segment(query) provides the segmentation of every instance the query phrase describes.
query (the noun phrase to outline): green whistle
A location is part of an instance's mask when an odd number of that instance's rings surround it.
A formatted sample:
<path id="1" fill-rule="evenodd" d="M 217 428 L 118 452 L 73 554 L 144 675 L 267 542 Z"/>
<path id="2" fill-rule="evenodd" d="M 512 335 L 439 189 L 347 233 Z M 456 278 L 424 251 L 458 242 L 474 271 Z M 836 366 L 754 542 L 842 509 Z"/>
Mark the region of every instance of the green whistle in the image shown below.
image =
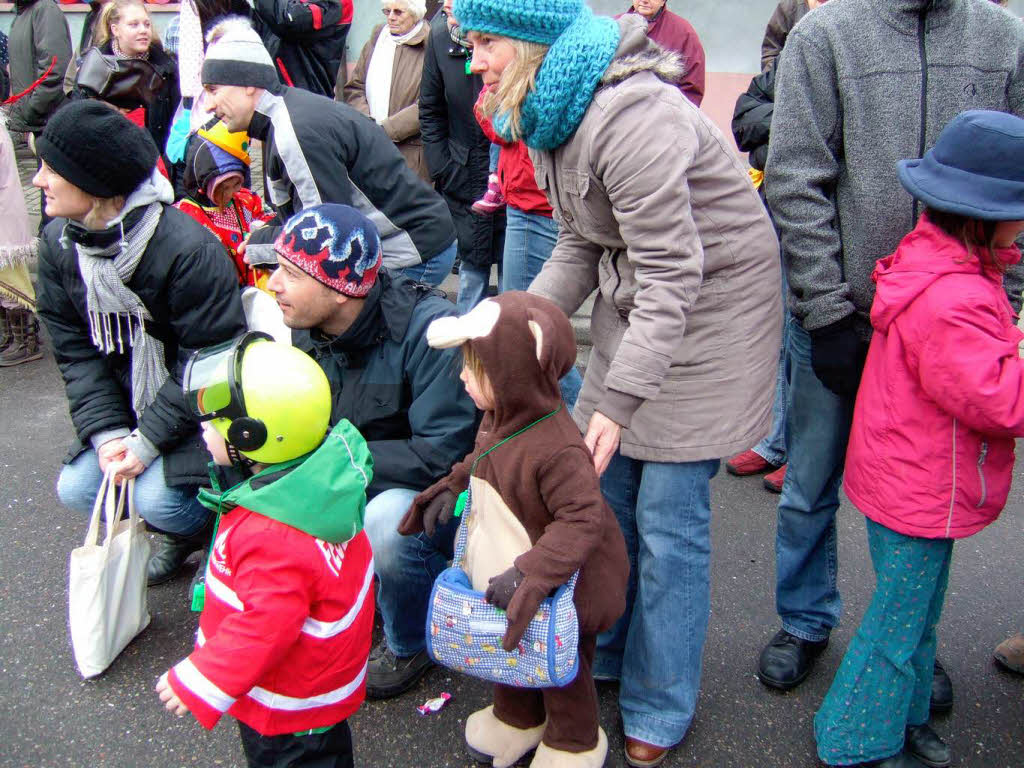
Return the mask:
<path id="1" fill-rule="evenodd" d="M 455 518 L 460 518 L 466 506 L 468 499 L 468 490 L 460 493 L 457 499 L 453 515 Z"/>

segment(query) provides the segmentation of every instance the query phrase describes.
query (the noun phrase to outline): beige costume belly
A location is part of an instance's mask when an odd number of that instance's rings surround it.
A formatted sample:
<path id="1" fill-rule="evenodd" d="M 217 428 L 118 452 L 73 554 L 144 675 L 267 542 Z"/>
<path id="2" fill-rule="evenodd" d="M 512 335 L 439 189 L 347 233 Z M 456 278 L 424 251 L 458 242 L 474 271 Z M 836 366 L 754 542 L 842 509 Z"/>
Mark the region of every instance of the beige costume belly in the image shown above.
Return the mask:
<path id="1" fill-rule="evenodd" d="M 470 486 L 472 505 L 469 516 L 462 524 L 468 526 L 468 532 L 464 566 L 474 590 L 484 592 L 487 588 L 489 579 L 503 572 L 513 565 L 515 558 L 532 548 L 527 531 L 505 503 L 499 493 L 483 479 L 470 477 Z"/>

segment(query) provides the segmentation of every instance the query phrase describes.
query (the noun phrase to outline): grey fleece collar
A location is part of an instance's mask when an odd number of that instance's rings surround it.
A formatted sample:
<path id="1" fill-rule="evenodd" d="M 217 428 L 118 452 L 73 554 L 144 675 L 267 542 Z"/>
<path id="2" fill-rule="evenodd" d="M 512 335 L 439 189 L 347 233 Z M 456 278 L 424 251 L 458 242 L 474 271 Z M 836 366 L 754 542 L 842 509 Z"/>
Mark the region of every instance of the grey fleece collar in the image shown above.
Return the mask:
<path id="1" fill-rule="evenodd" d="M 872 0 L 878 11 L 887 23 L 902 34 L 913 35 L 917 34 L 922 11 L 926 12 L 926 27 L 928 31 L 941 27 L 949 20 L 952 10 L 965 0 Z"/>

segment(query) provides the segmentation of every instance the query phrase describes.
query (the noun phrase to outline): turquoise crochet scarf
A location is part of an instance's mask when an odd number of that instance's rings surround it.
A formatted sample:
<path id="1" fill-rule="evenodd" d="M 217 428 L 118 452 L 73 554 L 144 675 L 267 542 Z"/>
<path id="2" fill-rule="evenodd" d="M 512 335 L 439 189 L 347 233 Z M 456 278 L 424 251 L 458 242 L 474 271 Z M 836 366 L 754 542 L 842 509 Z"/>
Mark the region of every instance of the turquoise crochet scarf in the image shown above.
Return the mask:
<path id="1" fill-rule="evenodd" d="M 520 123 L 523 141 L 528 147 L 539 150 L 552 150 L 563 144 L 576 130 L 592 100 L 593 94 L 612 59 L 619 44 L 620 34 L 619 24 L 612 18 L 595 16 L 585 5 L 581 12 L 550 47 L 536 77 L 535 87 L 527 96 L 522 106 Z M 511 140 L 508 114 L 498 114 L 493 121 L 497 133 L 506 140 Z"/>

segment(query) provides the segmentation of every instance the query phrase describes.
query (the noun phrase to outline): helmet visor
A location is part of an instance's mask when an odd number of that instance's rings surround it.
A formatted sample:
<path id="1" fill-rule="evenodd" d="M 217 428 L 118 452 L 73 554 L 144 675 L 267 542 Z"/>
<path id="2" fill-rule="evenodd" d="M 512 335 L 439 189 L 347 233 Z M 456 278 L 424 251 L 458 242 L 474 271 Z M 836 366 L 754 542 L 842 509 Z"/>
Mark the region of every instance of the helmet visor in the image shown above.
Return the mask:
<path id="1" fill-rule="evenodd" d="M 192 414 L 202 421 L 218 418 L 235 419 L 245 415 L 245 411 L 241 388 L 241 361 L 245 347 L 256 340 L 270 338 L 264 333 L 248 333 L 236 339 L 199 350 L 193 354 L 186 367 L 182 384 L 185 401 Z"/>

